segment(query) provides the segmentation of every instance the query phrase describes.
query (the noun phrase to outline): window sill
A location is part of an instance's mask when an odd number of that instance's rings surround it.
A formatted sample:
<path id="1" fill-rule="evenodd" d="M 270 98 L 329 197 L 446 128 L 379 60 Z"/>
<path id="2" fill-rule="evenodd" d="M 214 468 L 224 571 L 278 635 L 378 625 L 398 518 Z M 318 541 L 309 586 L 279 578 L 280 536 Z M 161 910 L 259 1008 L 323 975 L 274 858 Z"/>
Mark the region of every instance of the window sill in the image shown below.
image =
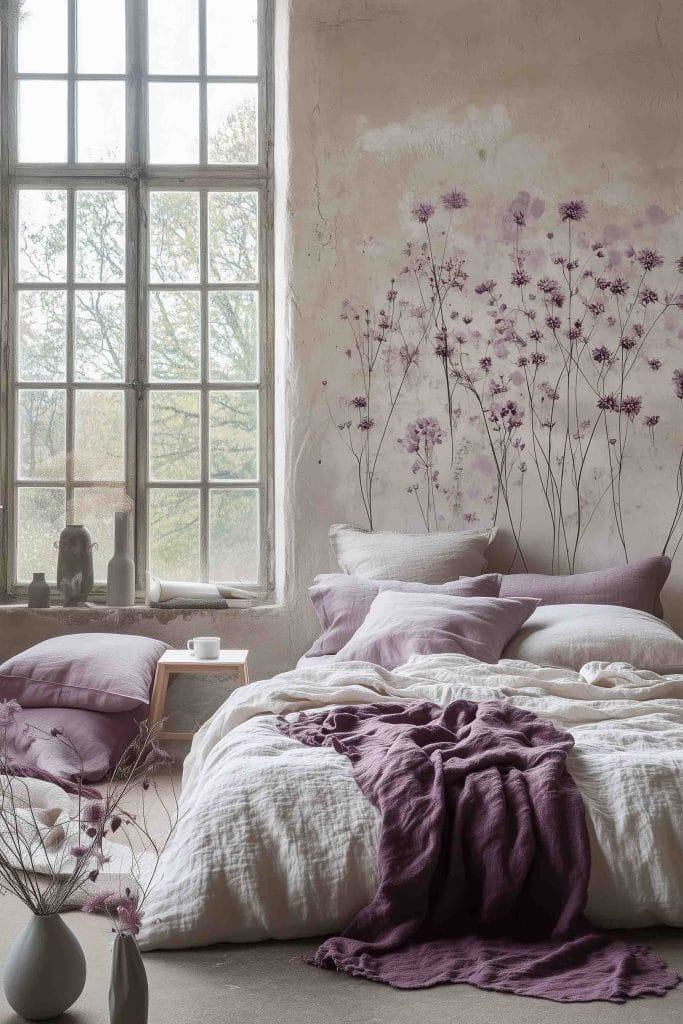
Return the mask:
<path id="1" fill-rule="evenodd" d="M 52 605 L 47 608 L 29 608 L 25 602 L 12 602 L 0 604 L 0 614 L 27 613 L 57 617 L 91 618 L 96 617 L 121 617 L 152 618 L 167 621 L 183 616 L 204 614 L 212 616 L 241 616 L 255 612 L 262 613 L 283 607 L 274 599 L 271 603 L 264 602 L 247 607 L 225 608 L 208 608 L 199 606 L 190 608 L 175 609 L 152 607 L 142 604 L 126 607 L 111 607 L 99 604 L 92 604 L 73 606 Z"/>

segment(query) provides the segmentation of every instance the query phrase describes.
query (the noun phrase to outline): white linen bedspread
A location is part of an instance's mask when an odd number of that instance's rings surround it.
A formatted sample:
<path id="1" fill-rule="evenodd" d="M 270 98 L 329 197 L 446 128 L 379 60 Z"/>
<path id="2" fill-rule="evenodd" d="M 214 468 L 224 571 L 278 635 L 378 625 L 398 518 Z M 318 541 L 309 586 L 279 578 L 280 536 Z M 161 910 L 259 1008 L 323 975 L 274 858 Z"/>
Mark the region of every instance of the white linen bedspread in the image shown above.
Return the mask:
<path id="1" fill-rule="evenodd" d="M 683 675 L 661 676 L 622 664 L 590 663 L 579 672 L 539 667 L 520 661 L 503 661 L 493 667 L 460 655 L 414 656 L 407 665 L 391 673 L 368 663 L 337 663 L 295 670 L 235 691 L 197 734 L 185 765 L 180 824 L 162 858 L 161 869 L 146 906 L 140 942 L 145 949 L 302 937 L 340 931 L 372 896 L 376 886 L 377 814 L 355 785 L 348 760 L 331 749 L 305 747 L 277 732 L 274 715 L 338 705 L 422 698 L 443 706 L 456 699 L 509 701 L 569 730 L 577 740 L 568 765 L 585 801 L 592 853 L 588 914 L 594 923 L 608 927 L 683 925 Z"/>

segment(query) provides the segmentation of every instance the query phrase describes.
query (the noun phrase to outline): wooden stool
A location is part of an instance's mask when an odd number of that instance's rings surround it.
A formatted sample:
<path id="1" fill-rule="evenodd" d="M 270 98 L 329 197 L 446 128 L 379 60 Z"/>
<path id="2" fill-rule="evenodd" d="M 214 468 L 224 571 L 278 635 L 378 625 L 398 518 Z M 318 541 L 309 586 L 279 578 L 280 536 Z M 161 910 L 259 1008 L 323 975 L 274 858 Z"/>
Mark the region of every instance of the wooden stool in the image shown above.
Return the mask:
<path id="1" fill-rule="evenodd" d="M 169 676 L 173 674 L 198 674 L 224 673 L 230 669 L 237 669 L 238 686 L 246 685 L 249 681 L 248 666 L 248 650 L 221 650 L 218 658 L 207 660 L 198 659 L 193 653 L 187 650 L 168 650 L 162 655 L 157 664 L 151 697 L 147 724 L 150 728 L 160 722 L 164 717 Z M 194 732 L 171 732 L 161 731 L 157 737 L 161 740 L 189 741 L 193 738 Z"/>

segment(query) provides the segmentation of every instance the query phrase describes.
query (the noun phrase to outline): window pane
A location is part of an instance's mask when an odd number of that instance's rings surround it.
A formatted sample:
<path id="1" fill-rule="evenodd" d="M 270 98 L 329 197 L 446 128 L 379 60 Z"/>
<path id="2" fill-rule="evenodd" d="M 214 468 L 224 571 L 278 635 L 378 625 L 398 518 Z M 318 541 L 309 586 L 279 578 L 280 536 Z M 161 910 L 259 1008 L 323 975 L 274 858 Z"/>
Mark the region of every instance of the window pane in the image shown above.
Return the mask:
<path id="1" fill-rule="evenodd" d="M 107 81 L 78 82 L 78 162 L 97 162 L 122 163 L 125 159 L 125 82 Z"/>
<path id="2" fill-rule="evenodd" d="M 66 273 L 67 193 L 62 190 L 22 190 L 19 194 L 18 233 L 19 280 L 29 282 L 49 281 L 54 282 L 65 282 Z"/>
<path id="3" fill-rule="evenodd" d="M 197 163 L 199 158 L 199 88 L 197 84 L 177 83 L 150 83 L 149 88 L 149 138 L 150 162 L 154 164 L 190 164 Z"/>
<path id="4" fill-rule="evenodd" d="M 215 489 L 210 492 L 209 525 L 210 534 L 209 549 L 209 576 L 212 581 L 252 583 L 258 581 L 258 490 L 246 489 Z"/>
<path id="5" fill-rule="evenodd" d="M 212 479 L 231 480 L 255 480 L 258 476 L 258 394 L 254 391 L 227 391 L 209 393 L 209 424 L 210 474 Z"/>
<path id="6" fill-rule="evenodd" d="M 186 283 L 198 282 L 200 274 L 199 243 L 199 198 L 196 192 L 153 192 L 150 197 L 150 278 L 152 282 L 167 283 L 181 282 Z"/>
<path id="7" fill-rule="evenodd" d="M 150 74 L 196 74 L 198 70 L 198 23 L 197 0 L 148 0 L 149 70 Z"/>
<path id="8" fill-rule="evenodd" d="M 75 395 L 74 479 L 79 480 L 124 480 L 124 392 L 117 390 L 78 390 Z"/>
<path id="9" fill-rule="evenodd" d="M 211 281 L 242 283 L 257 281 L 258 197 L 255 192 L 219 192 L 210 194 L 208 202 L 209 230 L 209 272 Z"/>
<path id="10" fill-rule="evenodd" d="M 92 550 L 93 558 L 94 578 L 96 582 L 106 582 L 108 562 L 114 552 L 114 514 L 118 509 L 131 507 L 123 487 L 75 487 L 74 492 L 74 506 L 73 517 L 75 522 L 84 524 L 90 533 L 93 543 L 98 546 Z"/>
<path id="11" fill-rule="evenodd" d="M 187 488 L 172 488 L 156 489 L 150 490 L 149 529 L 149 548 L 150 570 L 153 575 L 168 579 L 191 581 L 198 580 L 200 576 L 199 541 L 200 514 L 198 490 Z"/>
<path id="12" fill-rule="evenodd" d="M 76 280 L 95 283 L 104 282 L 123 282 L 125 275 L 125 219 L 126 193 L 121 190 L 103 191 L 86 190 L 77 192 L 76 203 Z"/>
<path id="13" fill-rule="evenodd" d="M 78 290 L 75 294 L 75 332 L 76 340 L 75 363 L 75 375 L 77 380 L 90 381 L 121 381 L 125 379 L 125 293 L 121 291 L 90 291 Z"/>
<path id="14" fill-rule="evenodd" d="M 47 488 L 22 487 L 18 489 L 17 511 L 18 515 L 17 532 L 17 577 L 19 582 L 26 582 L 31 580 L 33 572 L 45 572 L 47 581 L 56 582 L 57 552 L 53 549 L 66 520 L 66 500 L 64 488 Z"/>
<path id="15" fill-rule="evenodd" d="M 100 0 L 78 0 L 78 72 L 92 74 L 100 73 L 116 74 L 125 72 L 125 0 L 109 0 L 105 3 Z"/>
<path id="16" fill-rule="evenodd" d="M 159 292 L 150 293 L 150 366 L 151 378 L 155 381 L 196 381 L 200 379 L 200 295 L 197 291 Z"/>
<path id="17" fill-rule="evenodd" d="M 252 381 L 258 378 L 258 348 L 259 326 L 258 293 L 254 291 L 222 291 L 209 293 L 209 345 L 210 379 L 216 381 Z"/>
<path id="18" fill-rule="evenodd" d="M 18 139 L 19 161 L 31 163 L 47 162 L 58 163 L 67 161 L 67 84 L 63 81 L 19 81 L 19 118 Z"/>
<path id="19" fill-rule="evenodd" d="M 150 393 L 149 424 L 150 476 L 156 481 L 197 480 L 201 474 L 200 443 L 200 397 L 197 391 L 164 391 Z"/>
<path id="20" fill-rule="evenodd" d="M 66 370 L 66 294 L 62 291 L 23 291 L 18 293 L 19 379 L 25 381 L 52 381 L 64 379 Z"/>
<path id="21" fill-rule="evenodd" d="M 60 480 L 65 478 L 66 442 L 65 417 L 66 402 L 64 390 L 51 389 L 29 390 L 21 389 L 18 396 L 18 424 L 19 430 L 18 475 L 20 479 Z"/>
<path id="22" fill-rule="evenodd" d="M 20 13 L 18 39 L 18 71 L 32 73 L 66 72 L 68 68 L 67 0 L 23 0 Z"/>
<path id="23" fill-rule="evenodd" d="M 208 117 L 208 159 L 210 163 L 241 164 L 254 164 L 258 162 L 257 123 L 257 86 L 248 84 L 208 84 L 207 89 Z"/>
<path id="24" fill-rule="evenodd" d="M 256 75 L 258 70 L 257 33 L 257 0 L 242 0 L 238 3 L 229 3 L 224 0 L 207 0 L 207 67 L 209 75 Z"/>

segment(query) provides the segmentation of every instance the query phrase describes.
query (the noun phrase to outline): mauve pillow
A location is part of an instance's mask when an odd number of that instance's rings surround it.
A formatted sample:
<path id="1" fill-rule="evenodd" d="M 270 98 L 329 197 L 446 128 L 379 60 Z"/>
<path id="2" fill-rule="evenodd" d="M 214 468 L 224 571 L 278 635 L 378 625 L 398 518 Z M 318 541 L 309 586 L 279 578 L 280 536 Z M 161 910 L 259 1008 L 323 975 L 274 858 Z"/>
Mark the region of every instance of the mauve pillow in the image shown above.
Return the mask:
<path id="1" fill-rule="evenodd" d="M 503 649 L 538 605 L 538 600 L 524 598 L 502 599 L 497 598 L 453 597 L 442 594 L 384 591 L 375 598 L 364 622 L 352 638 L 336 655 L 335 661 L 367 661 L 391 669 L 405 662 L 414 654 L 460 653 L 488 663 L 497 663 Z"/>
<path id="2" fill-rule="evenodd" d="M 141 636 L 103 633 L 84 633 L 58 636 L 39 643 L 11 658 L 0 666 L 0 698 L 15 699 L 25 708 L 59 707 L 118 713 L 148 704 L 157 662 L 169 646 L 161 641 Z"/>
<path id="3" fill-rule="evenodd" d="M 513 574 L 503 577 L 500 593 L 500 597 L 539 597 L 541 605 L 576 604 L 591 604 L 612 605 L 635 609 L 663 617 L 660 593 L 669 575 L 671 568 L 671 559 L 665 556 L 653 556 L 622 566 L 565 576 L 553 576 L 538 574 Z"/>
<path id="4" fill-rule="evenodd" d="M 459 532 L 441 532 L 414 534 L 391 532 L 370 532 L 345 524 L 335 524 L 329 530 L 330 541 L 339 566 L 344 573 L 358 575 L 375 580 L 399 580 L 403 582 L 419 582 L 432 585 L 452 582 L 462 576 L 471 576 L 481 574 L 487 566 L 485 554 L 496 533 L 496 528 Z"/>
<path id="5" fill-rule="evenodd" d="M 376 596 L 387 589 L 396 592 L 430 592 L 462 597 L 498 597 L 502 577 L 498 573 L 469 577 L 443 584 L 434 585 L 386 580 L 372 580 L 361 576 L 329 573 L 318 575 L 309 589 L 309 593 L 321 626 L 324 631 L 305 656 L 309 658 L 335 654 L 348 642 L 363 622 Z"/>

